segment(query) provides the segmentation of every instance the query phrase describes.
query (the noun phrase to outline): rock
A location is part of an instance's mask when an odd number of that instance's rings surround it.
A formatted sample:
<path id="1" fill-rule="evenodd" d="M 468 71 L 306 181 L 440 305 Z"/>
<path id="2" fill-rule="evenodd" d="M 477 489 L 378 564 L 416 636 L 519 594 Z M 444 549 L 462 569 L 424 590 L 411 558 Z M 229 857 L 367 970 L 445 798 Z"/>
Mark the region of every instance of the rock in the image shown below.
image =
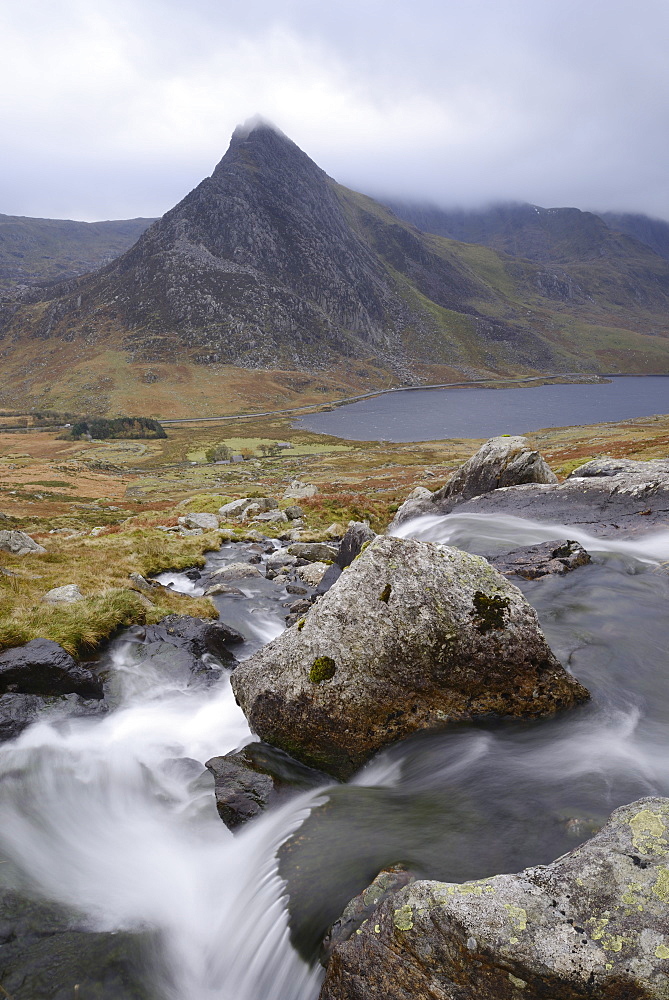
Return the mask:
<path id="1" fill-rule="evenodd" d="M 281 548 L 269 555 L 266 564 L 268 569 L 276 570 L 280 568 L 293 567 L 297 565 L 297 556 L 290 554 L 287 548 Z"/>
<path id="2" fill-rule="evenodd" d="M 623 473 L 648 477 L 658 473 L 669 474 L 669 459 L 661 459 L 642 461 L 605 457 L 590 461 L 572 471 L 568 479 L 599 477 L 606 477 Z"/>
<path id="3" fill-rule="evenodd" d="M 152 581 L 151 582 L 146 579 L 140 574 L 135 572 L 129 574 L 129 578 L 138 589 L 142 591 L 153 593 L 160 588 L 160 584 Z"/>
<path id="4" fill-rule="evenodd" d="M 336 559 L 336 564 L 342 569 L 350 565 L 353 561 L 360 553 L 364 545 L 377 537 L 375 532 L 372 531 L 367 522 L 357 522 L 351 521 L 342 539 Z"/>
<path id="5" fill-rule="evenodd" d="M 73 693 L 86 698 L 100 699 L 103 695 L 102 684 L 88 669 L 80 665 L 59 644 L 47 639 L 37 638 L 20 647 L 13 648 L 0 653 L 0 693 L 16 693 L 49 696 Z"/>
<path id="6" fill-rule="evenodd" d="M 202 529 L 203 531 L 212 530 L 217 530 L 219 525 L 219 520 L 216 514 L 208 513 L 189 513 L 178 518 L 178 523 L 189 529 Z"/>
<path id="7" fill-rule="evenodd" d="M 226 644 L 236 644 L 245 642 L 244 636 L 235 629 L 221 621 L 169 614 L 154 625 L 144 626 L 143 637 L 146 642 L 162 641 L 186 649 L 194 656 L 200 657 L 207 653 L 227 662 L 232 656 Z"/>
<path id="8" fill-rule="evenodd" d="M 327 592 L 336 581 L 341 576 L 342 570 L 337 563 L 333 563 L 332 565 L 328 566 L 316 588 L 317 595 L 321 595 Z"/>
<path id="9" fill-rule="evenodd" d="M 517 874 L 501 875 L 463 884 L 417 881 L 384 900 L 358 932 L 334 948 L 319 1000 L 407 1000 L 416 996 L 447 1000 L 539 1000 L 591 998 L 595 1000 L 665 1000 L 669 970 L 669 799 L 647 798 L 617 809 L 601 832 L 569 854 L 548 865 L 529 868 Z"/>
<path id="10" fill-rule="evenodd" d="M 416 876 L 402 866 L 393 866 L 381 871 L 367 888 L 348 903 L 341 916 L 329 929 L 323 941 L 319 957 L 322 965 L 326 968 L 335 948 L 350 938 L 374 912 L 382 902 L 405 886 L 416 881 Z"/>
<path id="11" fill-rule="evenodd" d="M 518 548 L 506 554 L 493 556 L 489 560 L 494 567 L 505 576 L 517 575 L 527 579 L 534 579 L 549 575 L 562 575 L 591 562 L 591 557 L 577 541 L 550 541 L 535 545 Z"/>
<path id="12" fill-rule="evenodd" d="M 290 505 L 283 510 L 287 518 L 291 520 L 297 520 L 303 517 L 303 510 L 297 505 Z"/>
<path id="13" fill-rule="evenodd" d="M 653 529 L 666 527 L 669 508 L 669 473 L 646 474 L 640 473 L 620 473 L 609 476 L 575 477 L 556 485 L 533 484 L 498 490 L 484 496 L 475 498 L 458 507 L 458 513 L 495 514 L 507 514 L 555 524 L 578 524 L 579 528 L 597 536 L 640 535 Z"/>
<path id="14" fill-rule="evenodd" d="M 291 544 L 288 548 L 288 553 L 295 556 L 299 559 L 305 559 L 311 562 L 318 562 L 335 561 L 339 550 L 335 547 L 321 542 L 298 542 Z"/>
<path id="15" fill-rule="evenodd" d="M 245 661 L 233 675 L 233 689 L 254 733 L 302 760 L 340 777 L 348 777 L 383 746 L 419 730 L 488 715 L 535 717 L 546 715 L 586 699 L 589 693 L 558 663 L 547 644 L 533 611 L 520 592 L 479 556 L 426 542 L 382 536 L 374 540 L 309 612 L 308 616 Z"/>
<path id="16" fill-rule="evenodd" d="M 297 793 L 302 790 L 320 785 L 329 780 L 323 773 L 301 764 L 279 749 L 260 742 L 247 744 L 242 750 L 209 760 L 205 765 L 214 776 L 217 807 L 220 817 L 229 829 L 234 829 L 257 815 L 269 804 L 278 797 Z"/>
<path id="17" fill-rule="evenodd" d="M 77 717 L 102 715 L 108 712 L 108 705 L 101 699 L 83 698 L 75 694 L 55 696 L 42 696 L 30 694 L 11 693 L 0 695 L 0 741 L 15 739 L 24 729 L 41 719 L 52 721 L 62 718 L 66 719 Z"/>
<path id="18" fill-rule="evenodd" d="M 199 536 L 203 534 L 203 528 L 187 528 L 179 524 L 178 530 L 179 534 L 183 537 Z"/>
<path id="19" fill-rule="evenodd" d="M 105 528 L 104 526 L 94 526 L 89 533 L 91 537 L 97 537 L 104 532 Z"/>
<path id="20" fill-rule="evenodd" d="M 18 1000 L 69 1000 L 78 995 L 83 1000 L 150 1000 L 155 996 L 146 979 L 147 958 L 158 946 L 155 937 L 148 933 L 89 931 L 84 917 L 54 903 L 34 899 L 12 887 L 1 886 L 0 891 L 0 962 L 3 996 Z"/>
<path id="21" fill-rule="evenodd" d="M 4 551 L 18 556 L 22 556 L 30 554 L 42 554 L 46 553 L 46 549 L 37 543 L 27 534 L 21 531 L 15 530 L 3 530 L 0 530 L 0 551 Z"/>
<path id="22" fill-rule="evenodd" d="M 70 604 L 86 599 L 80 591 L 77 585 L 71 584 L 54 588 L 47 592 L 41 599 L 44 603 L 53 604 Z"/>
<path id="23" fill-rule="evenodd" d="M 306 484 L 296 480 L 296 481 L 291 482 L 290 487 L 285 491 L 283 495 L 285 499 L 304 499 L 312 497 L 318 493 L 318 488 L 312 484 Z"/>
<path id="24" fill-rule="evenodd" d="M 259 577 L 262 575 L 259 569 L 255 566 L 245 562 L 233 562 L 217 570 L 211 574 L 212 579 L 221 580 L 241 579 L 246 578 Z"/>
<path id="25" fill-rule="evenodd" d="M 313 562 L 305 566 L 300 566 L 295 569 L 295 574 L 301 581 L 314 588 L 318 586 L 322 580 L 328 568 L 326 564 L 322 562 Z"/>
<path id="26" fill-rule="evenodd" d="M 257 522 L 282 523 L 287 522 L 288 518 L 284 511 L 277 509 L 275 509 L 267 512 L 258 514 L 253 517 L 253 520 Z"/>
<path id="27" fill-rule="evenodd" d="M 444 486 L 429 496 L 405 501 L 397 513 L 391 528 L 410 518 L 426 514 L 446 514 L 466 500 L 501 488 L 530 483 L 557 483 L 557 478 L 537 451 L 532 449 L 527 439 L 520 436 L 502 436 L 489 439 L 482 447 L 455 472 Z"/>
<path id="28" fill-rule="evenodd" d="M 207 588 L 204 593 L 204 596 L 218 596 L 241 597 L 247 596 L 239 588 L 223 583 L 215 583 Z"/>
<path id="29" fill-rule="evenodd" d="M 245 763 L 232 759 L 231 755 L 211 758 L 205 765 L 215 778 L 215 795 L 217 808 L 219 815 L 227 827 L 232 830 L 258 815 L 268 804 L 273 797 L 274 783 L 270 776 L 250 769 Z"/>
<path id="30" fill-rule="evenodd" d="M 308 594 L 307 588 L 294 584 L 287 584 L 286 589 L 287 593 L 292 595 L 301 596 Z"/>
<path id="31" fill-rule="evenodd" d="M 254 498 L 247 498 L 249 497 L 235 500 L 221 506 L 218 511 L 219 515 L 225 519 L 240 517 L 248 505 L 254 503 Z"/>

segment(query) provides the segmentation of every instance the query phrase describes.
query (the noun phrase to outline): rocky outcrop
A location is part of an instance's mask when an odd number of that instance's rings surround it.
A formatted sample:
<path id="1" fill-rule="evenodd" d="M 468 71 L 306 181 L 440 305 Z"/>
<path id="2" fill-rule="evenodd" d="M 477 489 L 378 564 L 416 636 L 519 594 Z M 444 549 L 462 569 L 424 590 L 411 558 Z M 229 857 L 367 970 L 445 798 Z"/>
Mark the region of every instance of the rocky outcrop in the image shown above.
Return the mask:
<path id="1" fill-rule="evenodd" d="M 458 505 L 474 497 L 486 494 L 497 489 L 529 483 L 557 483 L 557 478 L 538 452 L 532 448 L 526 438 L 519 436 L 502 436 L 489 439 L 482 447 L 455 472 L 444 486 L 427 497 L 423 495 L 407 500 L 398 511 L 391 528 L 413 517 L 429 514 L 447 514 Z"/>
<path id="2" fill-rule="evenodd" d="M 444 546 L 384 536 L 373 541 L 303 619 L 241 665 L 233 676 L 233 690 L 253 729 L 263 739 L 311 765 L 346 778 L 380 748 L 415 731 L 491 714 L 538 717 L 588 698 L 587 691 L 561 667 L 544 640 L 534 612 L 520 592 L 481 558 Z"/>
<path id="3" fill-rule="evenodd" d="M 50 696 L 73 693 L 86 698 L 100 698 L 104 695 L 102 685 L 89 670 L 79 664 L 59 645 L 51 640 L 41 638 L 30 641 L 23 646 L 0 652 L 0 693 L 14 693 Z"/>
<path id="4" fill-rule="evenodd" d="M 616 810 L 600 833 L 571 853 L 548 865 L 462 884 L 418 880 L 385 900 L 356 932 L 334 949 L 319 1000 L 404 1000 L 421 997 L 449 1000 L 656 1000 L 666 999 L 669 965 L 669 799 L 647 798 Z"/>
<path id="5" fill-rule="evenodd" d="M 187 529 L 201 529 L 204 531 L 213 530 L 217 530 L 219 526 L 219 520 L 216 514 L 208 513 L 199 513 L 195 512 L 178 517 L 178 523 Z"/>
<path id="6" fill-rule="evenodd" d="M 37 543 L 27 534 L 21 531 L 15 530 L 6 530 L 4 529 L 0 531 L 0 551 L 4 551 L 14 555 L 21 556 L 32 554 L 44 554 L 47 550 Z"/>
<path id="7" fill-rule="evenodd" d="M 591 562 L 591 557 L 578 542 L 568 540 L 564 541 L 550 541 L 531 546 L 527 546 L 515 549 L 505 554 L 493 556 L 489 560 L 494 567 L 505 576 L 517 575 L 526 579 L 535 579 L 550 575 L 563 575 Z"/>
<path id="8" fill-rule="evenodd" d="M 77 584 L 67 584 L 49 590 L 41 599 L 44 603 L 51 604 L 69 604 L 76 603 L 85 599 Z"/>
<path id="9" fill-rule="evenodd" d="M 669 459 L 656 459 L 645 461 L 641 461 L 626 459 L 604 457 L 589 461 L 573 470 L 568 478 L 573 479 L 579 478 L 606 477 L 621 474 L 621 473 L 651 477 L 657 474 L 669 474 Z"/>
<path id="10" fill-rule="evenodd" d="M 652 529 L 669 527 L 669 473 L 647 471 L 644 467 L 637 472 L 623 472 L 610 475 L 580 477 L 574 476 L 557 485 L 534 484 L 499 490 L 471 500 L 458 507 L 458 513 L 505 514 L 558 524 L 576 525 L 594 535 L 610 536 L 620 534 L 631 536 L 642 534 Z"/>

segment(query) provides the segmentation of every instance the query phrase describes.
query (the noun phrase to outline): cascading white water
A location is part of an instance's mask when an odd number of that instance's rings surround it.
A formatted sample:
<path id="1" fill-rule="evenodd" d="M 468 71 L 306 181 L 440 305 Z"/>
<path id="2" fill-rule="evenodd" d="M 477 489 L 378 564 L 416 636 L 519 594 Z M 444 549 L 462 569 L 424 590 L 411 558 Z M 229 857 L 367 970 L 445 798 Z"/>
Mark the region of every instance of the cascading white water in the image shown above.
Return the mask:
<path id="1" fill-rule="evenodd" d="M 233 836 L 222 823 L 214 808 L 213 785 L 193 780 L 202 769 L 192 764 L 231 750 L 252 739 L 242 712 L 236 707 L 227 676 L 213 689 L 192 691 L 146 674 L 146 666 L 133 660 L 131 642 L 118 646 L 114 655 L 125 693 L 120 707 L 103 719 L 80 719 L 34 725 L 13 743 L 0 747 L 0 853 L 15 862 L 45 896 L 85 911 L 94 930 L 156 928 L 164 945 L 155 970 L 162 996 L 182 1000 L 279 1000 L 314 997 L 319 974 L 307 968 L 287 944 L 287 920 L 275 855 L 278 846 L 302 820 L 317 799 L 313 794 L 301 796 Z"/>
<path id="2" fill-rule="evenodd" d="M 0 856 L 14 861 L 43 895 L 87 913 L 92 929 L 155 928 L 161 945 L 151 973 L 160 1000 L 316 1000 L 321 974 L 302 962 L 288 940 L 288 916 L 276 850 L 324 798 L 330 799 L 329 825 L 311 829 L 319 860 L 314 875 L 316 894 L 323 898 L 352 895 L 387 862 L 407 859 L 429 877 L 462 880 L 550 860 L 571 847 L 565 824 L 569 817 L 600 820 L 616 805 L 644 794 L 669 794 L 669 710 L 666 608 L 669 584 L 660 564 L 669 559 L 669 531 L 630 540 L 594 537 L 574 526 L 548 525 L 514 517 L 456 514 L 423 518 L 402 525 L 397 534 L 452 544 L 474 551 L 494 552 L 551 539 L 578 539 L 599 561 L 566 577 L 521 584 L 538 610 L 552 646 L 595 694 L 590 704 L 554 720 L 454 728 L 389 748 L 346 785 L 307 793 L 267 812 L 233 835 L 215 812 L 211 781 L 201 781 L 202 762 L 253 739 L 225 678 L 210 688 L 191 688 L 134 656 L 134 642 L 117 643 L 112 654 L 118 705 L 108 716 L 38 723 L 0 749 Z M 269 581 L 243 581 L 248 600 L 226 605 L 249 637 L 243 656 L 275 636 L 283 627 Z M 234 556 L 216 553 L 212 561 Z"/>

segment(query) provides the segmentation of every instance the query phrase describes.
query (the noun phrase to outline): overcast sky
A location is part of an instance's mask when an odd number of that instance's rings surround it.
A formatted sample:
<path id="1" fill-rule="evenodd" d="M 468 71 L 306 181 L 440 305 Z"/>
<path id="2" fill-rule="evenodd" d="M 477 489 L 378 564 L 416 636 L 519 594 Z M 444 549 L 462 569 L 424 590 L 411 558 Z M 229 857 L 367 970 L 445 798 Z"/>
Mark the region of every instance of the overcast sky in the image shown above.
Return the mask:
<path id="1" fill-rule="evenodd" d="M 2 137 L 0 213 L 87 220 L 161 215 L 211 171 L 226 149 L 233 127 L 258 112 L 274 122 L 337 180 L 373 195 L 397 195 L 449 205 L 475 205 L 497 200 L 523 200 L 541 205 L 638 211 L 669 219 L 669 1 L 661 0 L 342 0 L 328 4 L 313 0 L 17 0 L 6 0 L 0 13 L 0 126 Z"/>

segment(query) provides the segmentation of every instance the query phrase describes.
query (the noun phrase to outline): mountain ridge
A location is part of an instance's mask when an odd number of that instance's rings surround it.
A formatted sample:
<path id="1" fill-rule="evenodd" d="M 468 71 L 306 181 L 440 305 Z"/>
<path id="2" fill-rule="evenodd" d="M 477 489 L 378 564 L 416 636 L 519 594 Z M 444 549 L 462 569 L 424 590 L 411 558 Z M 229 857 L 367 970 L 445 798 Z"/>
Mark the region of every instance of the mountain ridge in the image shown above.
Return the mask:
<path id="1" fill-rule="evenodd" d="M 155 405 L 154 381 L 176 385 L 179 369 L 189 385 L 207 382 L 205 370 L 221 387 L 241 370 L 282 371 L 284 384 L 296 384 L 295 372 L 307 373 L 311 385 L 325 378 L 325 394 L 353 387 L 452 379 L 473 374 L 527 374 L 540 369 L 593 372 L 611 370 L 666 371 L 669 367 L 669 265 L 655 253 L 626 235 L 613 234 L 601 220 L 589 217 L 590 240 L 578 259 L 532 260 L 495 249 L 425 233 L 377 201 L 339 185 L 286 136 L 264 122 L 237 129 L 214 171 L 142 234 L 129 250 L 96 272 L 47 289 L 35 289 L 0 308 L 0 401 L 11 385 L 40 404 L 80 392 L 74 375 L 88 362 L 97 372 L 89 387 L 101 413 L 115 407 L 134 381 L 143 384 L 143 406 Z M 53 377 L 47 388 L 46 372 L 51 366 Z"/>

